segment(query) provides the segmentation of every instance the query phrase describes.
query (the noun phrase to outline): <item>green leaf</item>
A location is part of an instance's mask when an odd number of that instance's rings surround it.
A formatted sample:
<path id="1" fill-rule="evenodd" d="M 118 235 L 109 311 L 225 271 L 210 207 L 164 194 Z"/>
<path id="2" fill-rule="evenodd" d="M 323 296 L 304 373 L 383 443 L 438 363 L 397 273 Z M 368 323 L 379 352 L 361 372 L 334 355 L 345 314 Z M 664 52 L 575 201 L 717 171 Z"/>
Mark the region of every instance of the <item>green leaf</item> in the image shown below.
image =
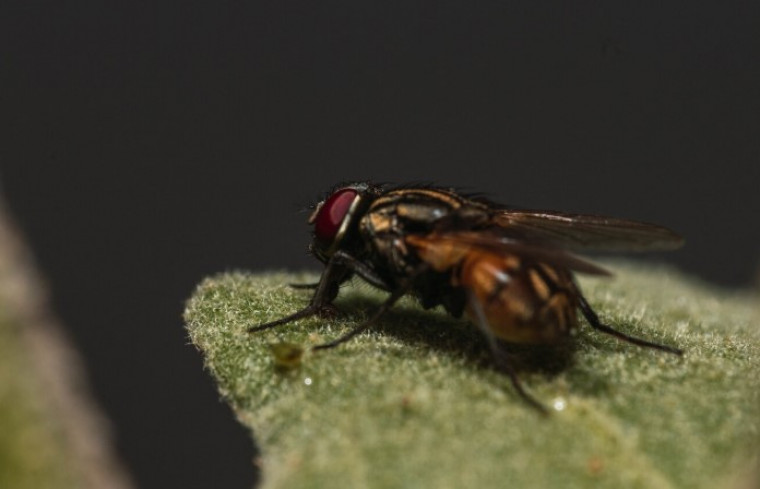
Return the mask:
<path id="1" fill-rule="evenodd" d="M 603 321 L 627 333 L 686 349 L 683 358 L 622 343 L 583 324 L 570 349 L 520 348 L 516 353 L 525 360 L 520 376 L 529 392 L 554 411 L 550 417 L 541 417 L 515 394 L 508 378 L 490 367 L 486 345 L 475 327 L 437 311 L 424 311 L 411 300 L 404 300 L 375 327 L 335 349 L 299 355 L 291 368 L 279 367 L 269 345 L 284 342 L 297 349 L 333 339 L 368 317 L 385 295 L 359 283 L 343 288 L 336 304 L 343 313 L 335 319 L 311 318 L 252 335 L 246 328 L 292 313 L 307 304 L 311 292 L 289 288 L 288 282 L 314 282 L 316 275 L 227 273 L 204 280 L 188 303 L 185 318 L 192 342 L 203 352 L 205 363 L 241 422 L 251 430 L 262 450 L 263 487 L 273 488 L 348 487 L 395 488 L 528 487 L 701 488 L 728 487 L 757 483 L 756 463 L 760 436 L 760 317 L 758 296 L 715 289 L 666 268 L 648 268 L 616 262 L 616 279 L 581 279 L 581 286 Z"/>
<path id="2" fill-rule="evenodd" d="M 27 327 L 9 313 L 10 307 L 5 297 L 0 297 L 0 488 L 31 489 L 82 487 L 81 474 L 77 473 L 72 459 L 71 450 L 60 420 L 53 417 L 59 413 L 51 409 L 49 396 L 30 356 L 29 348 L 22 337 L 22 328 Z"/>

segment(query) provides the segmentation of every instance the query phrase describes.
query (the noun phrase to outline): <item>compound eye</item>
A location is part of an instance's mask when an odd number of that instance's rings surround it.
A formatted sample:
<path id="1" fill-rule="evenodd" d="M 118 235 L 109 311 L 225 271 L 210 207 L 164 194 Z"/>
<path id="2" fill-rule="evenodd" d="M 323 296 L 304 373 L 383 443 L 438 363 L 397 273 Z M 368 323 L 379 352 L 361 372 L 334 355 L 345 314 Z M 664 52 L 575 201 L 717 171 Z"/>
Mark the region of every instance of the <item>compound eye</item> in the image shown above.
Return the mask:
<path id="1" fill-rule="evenodd" d="M 336 236 L 344 219 L 347 215 L 351 206 L 358 194 L 357 190 L 351 189 L 342 189 L 330 196 L 319 209 L 314 219 L 315 229 L 315 236 L 320 242 L 327 243 L 332 242 Z"/>

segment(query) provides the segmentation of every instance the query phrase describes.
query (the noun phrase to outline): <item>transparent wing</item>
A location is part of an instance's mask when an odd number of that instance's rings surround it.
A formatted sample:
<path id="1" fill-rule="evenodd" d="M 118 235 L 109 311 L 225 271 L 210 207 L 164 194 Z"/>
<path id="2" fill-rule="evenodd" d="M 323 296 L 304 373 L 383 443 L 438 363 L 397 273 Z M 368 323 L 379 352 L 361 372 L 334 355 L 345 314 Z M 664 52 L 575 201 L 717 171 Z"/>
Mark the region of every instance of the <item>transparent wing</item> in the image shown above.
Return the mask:
<path id="1" fill-rule="evenodd" d="M 448 268 L 448 264 L 454 264 L 467 254 L 486 251 L 492 253 L 515 255 L 523 259 L 528 259 L 582 273 L 598 275 L 611 275 L 608 271 L 601 267 L 560 248 L 527 243 L 502 236 L 497 233 L 485 231 L 452 231 L 450 232 L 436 232 L 424 235 L 410 234 L 405 239 L 406 244 L 416 248 L 419 255 L 425 257 L 436 268 Z"/>
<path id="2" fill-rule="evenodd" d="M 683 238 L 671 230 L 661 226 L 637 221 L 594 215 L 565 213 L 553 211 L 529 210 L 502 210 L 493 217 L 493 223 L 503 230 L 504 236 L 526 242 L 560 247 L 571 250 L 612 251 L 660 251 L 676 249 L 683 245 Z"/>

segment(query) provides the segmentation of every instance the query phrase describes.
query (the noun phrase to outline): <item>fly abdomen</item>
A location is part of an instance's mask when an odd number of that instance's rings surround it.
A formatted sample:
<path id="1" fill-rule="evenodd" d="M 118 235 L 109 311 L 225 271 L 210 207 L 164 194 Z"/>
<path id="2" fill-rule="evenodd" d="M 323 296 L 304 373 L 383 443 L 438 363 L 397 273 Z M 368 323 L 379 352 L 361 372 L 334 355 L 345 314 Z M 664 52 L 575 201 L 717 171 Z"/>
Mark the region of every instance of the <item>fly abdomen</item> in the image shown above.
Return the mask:
<path id="1" fill-rule="evenodd" d="M 513 254 L 499 254 L 480 251 L 466 254 L 454 278 L 458 285 L 471 291 L 472 300 L 476 300 L 485 317 L 489 330 L 497 337 L 515 343 L 552 343 L 566 336 L 577 323 L 574 290 L 569 273 L 540 263 L 528 262 Z M 473 321 L 479 321 L 471 303 L 466 310 Z"/>

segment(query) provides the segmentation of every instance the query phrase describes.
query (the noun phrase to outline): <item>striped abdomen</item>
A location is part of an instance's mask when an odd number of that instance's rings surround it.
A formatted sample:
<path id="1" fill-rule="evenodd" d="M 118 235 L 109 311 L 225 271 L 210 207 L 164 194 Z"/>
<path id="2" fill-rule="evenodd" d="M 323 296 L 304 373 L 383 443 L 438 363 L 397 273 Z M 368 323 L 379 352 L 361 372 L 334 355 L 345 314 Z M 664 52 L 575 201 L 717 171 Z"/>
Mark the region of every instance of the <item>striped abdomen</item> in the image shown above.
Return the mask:
<path id="1" fill-rule="evenodd" d="M 508 255 L 477 251 L 472 251 L 466 255 L 452 277 L 455 284 L 469 290 L 482 309 L 490 331 L 496 336 L 509 342 L 522 343 L 551 343 L 567 336 L 577 323 L 574 285 L 568 272 L 542 263 L 525 261 L 516 255 Z M 468 304 L 466 310 L 473 321 L 480 320 L 472 304 Z"/>
<path id="2" fill-rule="evenodd" d="M 551 343 L 567 336 L 576 325 L 577 292 L 570 271 L 562 267 L 550 265 L 532 257 L 510 252 L 485 244 L 480 245 L 470 236 L 445 236 L 432 234 L 428 236 L 410 236 L 404 241 L 415 250 L 416 255 L 435 272 L 448 274 L 450 283 L 446 287 L 465 291 L 465 309 L 472 320 L 478 324 L 482 323 L 478 309 L 482 312 L 485 325 L 493 335 L 510 342 L 521 343 Z M 446 294 L 440 294 L 439 303 L 445 304 L 441 299 Z"/>

